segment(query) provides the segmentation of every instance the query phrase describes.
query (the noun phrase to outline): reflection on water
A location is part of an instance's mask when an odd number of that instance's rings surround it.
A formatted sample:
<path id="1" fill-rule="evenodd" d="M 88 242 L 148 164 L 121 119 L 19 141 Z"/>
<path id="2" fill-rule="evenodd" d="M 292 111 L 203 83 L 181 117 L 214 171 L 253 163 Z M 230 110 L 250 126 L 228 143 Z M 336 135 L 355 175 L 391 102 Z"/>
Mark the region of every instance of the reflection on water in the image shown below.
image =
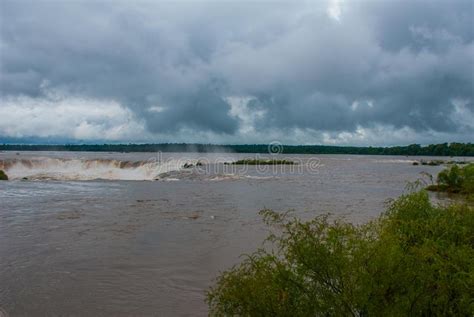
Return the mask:
<path id="1" fill-rule="evenodd" d="M 0 306 L 12 316 L 25 315 L 83 315 L 94 316 L 103 315 L 118 316 L 141 315 L 206 315 L 207 311 L 204 301 L 205 291 L 218 272 L 238 262 L 240 254 L 254 250 L 265 236 L 266 230 L 257 214 L 261 208 L 270 208 L 280 211 L 294 210 L 295 216 L 306 218 L 329 212 L 354 222 L 364 222 L 383 211 L 385 201 L 402 193 L 407 182 L 416 180 L 422 171 L 435 174 L 443 167 L 411 166 L 412 158 L 394 157 L 342 156 L 325 155 L 317 158 L 319 163 L 317 171 L 302 173 L 292 172 L 286 169 L 258 171 L 254 166 L 234 174 L 225 173 L 223 164 L 217 164 L 210 173 L 170 171 L 160 182 L 119 180 L 69 181 L 46 180 L 0 182 Z M 1 160 L 30 159 L 34 156 L 48 157 L 77 164 L 94 159 L 137 162 L 149 160 L 150 154 L 58 153 L 21 153 L 19 159 L 10 153 L 0 153 Z M 200 159 L 203 155 L 170 153 L 164 156 L 187 160 Z M 211 166 L 221 156 L 209 153 L 206 158 Z M 304 165 L 310 156 L 289 155 L 285 158 L 301 159 Z M 252 156 L 226 154 L 228 160 Z"/>

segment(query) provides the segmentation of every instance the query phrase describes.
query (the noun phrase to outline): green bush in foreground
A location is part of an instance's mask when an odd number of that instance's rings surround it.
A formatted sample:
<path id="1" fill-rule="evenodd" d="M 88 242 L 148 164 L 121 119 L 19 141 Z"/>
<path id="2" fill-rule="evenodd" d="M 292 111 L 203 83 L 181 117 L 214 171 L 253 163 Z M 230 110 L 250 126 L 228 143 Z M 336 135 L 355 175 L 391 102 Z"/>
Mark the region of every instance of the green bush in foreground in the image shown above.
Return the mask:
<path id="1" fill-rule="evenodd" d="M 311 221 L 304 222 L 267 210 L 261 211 L 267 223 L 276 226 L 278 233 L 270 235 L 269 239 L 274 247 L 272 251 L 260 250 L 246 258 L 242 263 L 223 273 L 207 296 L 211 315 L 222 316 L 435 316 L 474 316 L 474 210 L 466 205 L 452 205 L 448 207 L 432 206 L 425 190 L 401 197 L 390 205 L 386 213 L 370 223 L 358 226 L 338 221 L 330 222 L 327 217 L 318 217 Z"/>
<path id="2" fill-rule="evenodd" d="M 471 163 L 463 167 L 459 167 L 458 165 L 454 165 L 442 171 L 438 175 L 437 180 L 437 184 L 428 186 L 427 189 L 433 191 L 444 191 L 452 193 L 470 194 L 474 194 L 474 163 Z"/>

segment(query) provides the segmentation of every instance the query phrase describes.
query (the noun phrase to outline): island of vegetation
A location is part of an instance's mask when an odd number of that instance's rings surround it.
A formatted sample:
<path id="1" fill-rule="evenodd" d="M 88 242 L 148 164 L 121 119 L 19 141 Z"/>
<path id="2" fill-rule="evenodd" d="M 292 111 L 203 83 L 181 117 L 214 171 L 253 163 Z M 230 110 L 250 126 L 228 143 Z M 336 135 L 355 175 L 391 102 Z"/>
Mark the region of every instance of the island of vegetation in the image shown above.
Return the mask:
<path id="1" fill-rule="evenodd" d="M 261 212 L 266 222 L 275 229 L 268 239 L 272 244 L 270 248 L 263 248 L 246 257 L 243 262 L 222 274 L 207 295 L 211 316 L 472 316 L 474 309 L 474 209 L 467 204 L 454 204 L 442 207 L 432 205 L 426 190 L 402 196 L 391 204 L 383 215 L 367 224 L 355 225 L 339 221 L 329 221 L 327 216 L 318 217 L 313 220 L 306 222 L 267 210 Z"/>
<path id="2" fill-rule="evenodd" d="M 297 164 L 293 161 L 284 159 L 241 159 L 243 160 L 238 160 L 230 163 L 230 164 L 235 165 L 292 165 Z"/>
<path id="3" fill-rule="evenodd" d="M 471 163 L 465 166 L 461 167 L 457 165 L 453 165 L 449 167 L 442 171 L 438 174 L 436 184 L 429 185 L 426 189 L 432 191 L 465 194 L 464 195 L 474 195 L 474 163 Z"/>
<path id="4" fill-rule="evenodd" d="M 8 180 L 8 177 L 6 173 L 2 170 L 0 170 L 0 181 L 3 180 Z"/>
<path id="5" fill-rule="evenodd" d="M 269 149 L 269 144 L 220 145 L 208 144 L 181 144 L 165 143 L 163 144 L 69 144 L 63 145 L 41 144 L 6 144 L 0 145 L 0 151 L 83 151 L 106 152 L 222 152 L 245 153 L 268 153 Z M 278 150 L 286 154 L 349 154 L 372 155 L 400 155 L 423 156 L 474 156 L 474 144 L 468 143 L 443 143 L 424 146 L 417 144 L 405 146 L 381 147 L 326 146 L 324 145 L 283 145 L 278 147 Z"/>
<path id="6" fill-rule="evenodd" d="M 451 160 L 447 161 L 443 160 L 421 160 L 419 161 L 415 161 L 411 164 L 414 165 L 422 165 L 433 166 L 437 166 L 445 164 L 449 165 L 452 164 L 467 164 L 470 162 L 463 161 L 459 161 Z"/>

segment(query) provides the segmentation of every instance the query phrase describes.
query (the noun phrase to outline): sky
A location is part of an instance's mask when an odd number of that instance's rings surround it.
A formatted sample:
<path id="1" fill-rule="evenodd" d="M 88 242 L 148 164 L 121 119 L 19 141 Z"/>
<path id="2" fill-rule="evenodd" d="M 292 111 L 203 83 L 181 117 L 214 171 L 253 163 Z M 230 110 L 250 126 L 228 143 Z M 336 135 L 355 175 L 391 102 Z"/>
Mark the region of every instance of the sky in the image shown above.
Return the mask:
<path id="1" fill-rule="evenodd" d="M 235 144 L 279 142 L 285 144 L 365 145 L 381 146 L 454 142 L 474 142 L 474 0 L 405 0 L 235 1 L 88 1 L 72 0 L 54 1 L 0 0 L 0 143 L 156 143 L 169 142 Z"/>

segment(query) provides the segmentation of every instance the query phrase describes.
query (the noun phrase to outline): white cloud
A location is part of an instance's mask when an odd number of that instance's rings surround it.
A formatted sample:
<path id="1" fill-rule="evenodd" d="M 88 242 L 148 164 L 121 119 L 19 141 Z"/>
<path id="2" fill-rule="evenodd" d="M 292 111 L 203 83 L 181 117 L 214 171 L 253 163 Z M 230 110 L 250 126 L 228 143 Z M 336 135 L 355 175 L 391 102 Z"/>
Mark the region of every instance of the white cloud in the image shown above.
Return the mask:
<path id="1" fill-rule="evenodd" d="M 0 137 L 13 138 L 43 138 L 94 141 L 170 142 L 200 142 L 204 139 L 213 140 L 214 143 L 239 143 L 243 140 L 249 143 L 266 143 L 277 141 L 286 144 L 370 145 L 379 146 L 416 143 L 427 144 L 436 139 L 438 143 L 452 141 L 453 138 L 462 142 L 471 141 L 465 134 L 444 133 L 431 130 L 420 132 L 408 127 L 398 128 L 388 125 L 374 125 L 370 127 L 359 126 L 353 131 L 330 132 L 312 129 L 292 128 L 280 129 L 276 128 L 258 129 L 257 122 L 266 115 L 265 110 L 251 109 L 248 104 L 254 97 L 246 96 L 231 96 L 226 99 L 231 106 L 229 114 L 239 120 L 239 128 L 236 134 L 230 136 L 184 128 L 175 133 L 159 133 L 153 134 L 147 131 L 145 124 L 128 108 L 113 100 L 100 100 L 67 95 L 59 91 L 45 88 L 44 96 L 35 98 L 26 96 L 7 97 L 0 99 Z M 474 114 L 468 107 L 470 100 L 454 99 L 452 103 L 454 110 L 449 118 L 465 129 L 473 130 Z M 351 107 L 353 112 L 363 107 L 374 107 L 372 100 L 355 100 Z M 164 111 L 162 106 L 148 108 L 150 112 L 158 113 Z"/>
<path id="2" fill-rule="evenodd" d="M 468 106 L 470 102 L 470 100 L 464 99 L 453 99 L 452 103 L 454 107 L 454 111 L 451 116 L 451 119 L 463 128 L 474 129 L 474 112 L 469 109 Z"/>
<path id="3" fill-rule="evenodd" d="M 257 110 L 253 111 L 248 108 L 248 102 L 254 98 L 252 97 L 244 97 L 233 96 L 225 98 L 231 107 L 230 111 L 230 115 L 239 119 L 240 121 L 239 132 L 242 134 L 253 133 L 255 130 L 255 121 L 265 116 L 266 111 L 262 110 Z"/>
<path id="4" fill-rule="evenodd" d="M 320 143 L 324 144 L 341 145 L 372 146 L 388 146 L 414 144 L 415 143 L 424 145 L 432 143 L 434 139 L 437 143 L 452 142 L 453 138 L 462 142 L 470 142 L 469 137 L 461 133 L 447 133 L 430 130 L 426 131 L 416 131 L 409 127 L 396 128 L 396 127 L 389 125 L 375 125 L 371 127 L 366 127 L 358 126 L 356 130 L 352 132 L 346 132 L 348 131 L 329 133 L 331 132 L 323 132 Z"/>
<path id="5" fill-rule="evenodd" d="M 339 22 L 341 19 L 341 9 L 342 1 L 340 0 L 331 0 L 327 9 L 327 12 L 328 16 Z"/>
<path id="6" fill-rule="evenodd" d="M 158 113 L 162 112 L 166 110 L 166 108 L 161 106 L 152 106 L 148 108 L 148 111 L 151 112 Z"/>
<path id="7" fill-rule="evenodd" d="M 99 100 L 65 95 L 57 91 L 49 91 L 45 96 L 34 98 L 22 95 L 13 97 L 6 97 L 1 99 L 0 114 L 0 136 L 14 138 L 69 138 L 79 140 L 104 140 L 109 141 L 132 140 L 138 140 L 146 138 L 144 123 L 137 119 L 131 110 L 112 100 Z"/>

